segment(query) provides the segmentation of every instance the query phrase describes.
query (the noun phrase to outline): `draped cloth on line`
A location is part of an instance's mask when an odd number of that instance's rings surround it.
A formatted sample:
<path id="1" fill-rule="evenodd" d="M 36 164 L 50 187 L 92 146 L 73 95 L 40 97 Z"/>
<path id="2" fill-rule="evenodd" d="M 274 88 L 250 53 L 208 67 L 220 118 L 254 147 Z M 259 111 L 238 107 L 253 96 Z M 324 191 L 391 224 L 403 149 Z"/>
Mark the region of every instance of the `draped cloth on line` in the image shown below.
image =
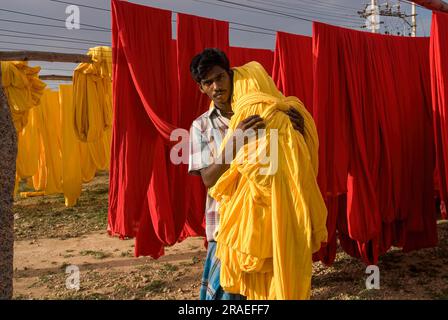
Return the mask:
<path id="1" fill-rule="evenodd" d="M 171 12 L 126 2 L 112 0 L 113 94 L 113 127 L 111 151 L 108 223 L 108 233 L 122 237 L 137 237 L 135 249 L 136 255 L 150 255 L 155 258 L 164 254 L 164 245 L 173 245 L 176 241 L 175 223 L 171 203 L 166 166 L 170 162 L 166 160 L 167 149 L 163 142 L 169 141 L 170 132 L 175 128 L 172 124 L 172 109 L 166 106 L 175 106 L 170 91 L 170 79 L 173 75 L 172 67 Z M 158 169 L 153 171 L 155 154 L 157 157 Z M 154 185 L 158 191 L 157 198 L 154 193 Z M 146 59 L 141 59 L 143 52 Z"/>
<path id="2" fill-rule="evenodd" d="M 264 68 L 270 76 L 272 74 L 274 59 L 274 52 L 270 50 L 266 49 L 247 48 L 239 47 L 235 47 L 231 46 L 230 49 L 229 57 L 228 57 L 230 61 L 231 67 L 236 67 L 241 66 L 247 63 L 252 61 L 256 61 L 260 63 Z"/>
<path id="3" fill-rule="evenodd" d="M 278 90 L 270 77 L 259 63 L 252 62 L 234 69 L 234 88 L 232 102 L 232 108 L 235 113 L 230 122 L 229 129 L 235 129 L 239 122 L 251 115 L 258 114 L 265 119 L 267 129 L 265 138 L 249 141 L 248 145 L 239 151 L 229 170 L 224 173 L 209 193 L 220 202 L 220 225 L 218 234 L 216 255 L 221 261 L 221 285 L 226 292 L 243 294 L 250 299 L 308 299 L 310 295 L 312 264 L 312 253 L 320 249 L 321 243 L 327 241 L 327 231 L 325 226 L 327 211 L 316 180 L 318 165 L 318 141 L 316 128 L 311 115 L 296 97 L 284 97 Z M 295 108 L 305 117 L 305 136 L 301 135 L 293 128 L 288 116 L 284 112 L 291 106 Z M 270 153 L 270 162 L 267 167 L 259 161 L 253 161 L 253 151 L 256 146 L 266 155 Z M 274 133 L 271 129 L 276 129 L 278 134 L 278 151 L 276 154 L 271 138 Z M 227 133 L 222 145 L 230 138 Z"/>
<path id="4" fill-rule="evenodd" d="M 112 123 L 112 94 L 111 90 L 112 66 L 112 51 L 110 47 L 95 47 L 89 49 L 88 54 L 92 59 L 92 63 L 82 63 L 78 65 L 74 72 L 73 81 L 73 95 L 74 117 L 75 118 L 74 125 L 75 132 L 79 140 L 85 142 L 92 142 L 101 140 L 105 131 L 111 127 Z"/>
<path id="5" fill-rule="evenodd" d="M 313 109 L 313 88 L 314 84 L 313 73 L 313 63 L 312 38 L 307 36 L 286 33 L 277 31 L 273 70 L 272 77 L 278 88 L 285 96 L 296 96 L 302 101 L 309 112 L 312 113 Z M 327 265 L 331 265 L 335 259 L 337 246 L 336 231 L 335 229 L 337 213 L 341 208 L 342 203 L 335 197 L 325 197 L 326 204 L 328 212 L 327 222 L 328 238 L 326 245 L 313 255 L 313 261 L 321 260 Z"/>
<path id="6" fill-rule="evenodd" d="M 170 159 L 170 135 L 176 127 L 187 129 L 193 120 L 207 109 L 208 101 L 201 95 L 187 70 L 192 57 L 205 47 L 216 46 L 223 48 L 228 47 L 228 23 L 179 14 L 177 50 L 171 38 L 171 12 L 120 1 L 112 0 L 113 69 L 113 105 L 114 115 L 111 154 L 108 229 L 109 233 L 125 237 L 136 237 L 135 255 L 150 255 L 155 258 L 164 254 L 164 246 L 172 245 L 188 236 L 204 235 L 203 223 L 205 191 L 198 177 L 187 177 L 187 166 L 174 164 Z M 193 186 L 189 185 L 191 178 L 195 181 Z M 179 89 L 182 100 L 177 98 Z M 141 58 L 144 52 L 145 59 Z"/>
<path id="7" fill-rule="evenodd" d="M 448 108 L 448 63 L 447 59 L 448 53 L 448 14 L 433 12 L 430 46 L 431 79 L 432 83 L 433 113 L 434 115 L 434 131 L 436 148 L 437 170 L 436 170 L 439 183 L 440 193 L 441 198 L 446 204 L 448 199 L 448 187 L 447 183 L 448 179 L 448 119 L 446 116 L 446 111 Z M 445 220 L 447 217 L 446 212 L 443 212 Z"/>
<path id="8" fill-rule="evenodd" d="M 219 48 L 228 54 L 229 50 L 229 23 L 227 22 L 179 13 L 177 16 L 177 67 L 179 78 L 179 102 L 178 111 L 179 127 L 188 130 L 194 120 L 202 114 L 207 111 L 209 103 L 208 97 L 200 92 L 196 82 L 192 79 L 189 68 L 192 58 L 206 48 Z M 185 225 L 179 240 L 181 240 L 189 236 L 200 236 L 205 235 L 205 221 L 204 217 L 206 198 L 206 191 L 202 179 L 198 176 L 189 175 L 187 165 L 182 163 L 175 169 L 181 172 L 177 179 L 182 178 L 183 184 L 188 186 L 188 188 L 184 188 L 181 193 L 177 192 L 180 198 L 178 202 L 177 214 L 185 212 Z"/>
<path id="9" fill-rule="evenodd" d="M 43 92 L 46 86 L 44 82 L 39 79 L 38 74 L 40 70 L 40 67 L 30 67 L 26 61 L 1 61 L 2 77 L 0 80 L 3 87 L 10 106 L 13 121 L 17 132 L 21 132 L 26 125 L 28 120 L 28 114 L 30 109 L 39 105 Z"/>
<path id="10" fill-rule="evenodd" d="M 314 22 L 313 29 L 314 82 L 313 113 L 320 139 L 318 180 L 322 193 L 335 208 L 330 210 L 328 220 L 329 234 L 334 234 L 337 227 L 340 243 L 344 250 L 352 256 L 359 257 L 367 264 L 376 264 L 379 256 L 383 254 L 392 246 L 402 247 L 405 251 L 434 246 L 437 242 L 437 232 L 433 198 L 433 173 L 434 169 L 431 103 L 429 72 L 429 39 L 378 35 L 331 26 Z"/>
<path id="11" fill-rule="evenodd" d="M 277 32 L 272 77 L 280 91 L 286 96 L 296 96 L 302 101 L 309 112 L 312 113 L 313 107 L 313 66 L 312 43 L 312 38 L 307 36 L 298 35 L 281 32 Z"/>

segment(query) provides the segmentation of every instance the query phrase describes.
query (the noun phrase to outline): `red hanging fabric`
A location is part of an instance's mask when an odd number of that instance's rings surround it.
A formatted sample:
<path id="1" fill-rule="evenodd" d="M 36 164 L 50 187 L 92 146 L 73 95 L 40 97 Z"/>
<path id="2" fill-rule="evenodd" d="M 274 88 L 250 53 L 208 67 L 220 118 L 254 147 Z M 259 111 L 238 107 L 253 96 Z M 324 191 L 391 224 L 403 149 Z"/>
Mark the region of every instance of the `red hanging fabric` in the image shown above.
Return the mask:
<path id="1" fill-rule="evenodd" d="M 171 32 L 171 12 L 120 1 L 112 0 L 114 114 L 113 135 L 111 153 L 108 230 L 112 234 L 117 234 L 122 237 L 136 237 L 135 255 L 150 255 L 156 258 L 163 254 L 163 246 L 175 244 L 185 223 L 185 202 L 182 198 L 185 185 L 178 168 L 173 168 L 169 158 L 169 137 L 177 122 L 177 100 L 173 99 L 172 84 L 177 82 L 174 73 Z M 181 199 L 175 201 L 174 195 Z"/>
<path id="2" fill-rule="evenodd" d="M 229 23 L 185 14 L 177 14 L 177 49 L 180 103 L 180 122 L 182 128 L 188 129 L 195 118 L 207 111 L 210 104 L 208 97 L 199 91 L 198 86 L 192 78 L 190 74 L 190 65 L 192 58 L 206 48 L 219 48 L 228 55 L 229 51 Z"/>
<path id="3" fill-rule="evenodd" d="M 438 188 L 439 186 L 441 199 L 446 203 L 448 199 L 448 187 L 447 183 L 448 179 L 448 119 L 446 116 L 446 111 L 448 108 L 448 62 L 447 58 L 448 54 L 448 14 L 434 12 L 432 19 L 430 54 L 431 80 L 432 86 L 433 109 L 434 119 L 434 130 L 436 146 L 437 172 Z M 442 211 L 444 219 L 448 219 L 446 211 Z"/>
<path id="4" fill-rule="evenodd" d="M 323 193 L 332 198 L 347 191 L 347 212 L 329 210 L 329 215 L 338 214 L 337 218 L 329 217 L 329 235 L 337 228 L 342 247 L 351 255 L 362 258 L 366 263 L 376 264 L 379 255 L 387 251 L 391 245 L 403 246 L 405 251 L 436 245 L 437 239 L 436 224 L 432 194 L 433 160 L 432 120 L 430 110 L 431 100 L 429 92 L 428 38 L 411 38 L 377 35 L 314 23 L 313 29 L 314 83 L 314 98 L 313 113 L 320 138 L 320 168 L 318 180 Z"/>
<path id="5" fill-rule="evenodd" d="M 328 210 L 327 225 L 329 244 L 336 242 L 336 224 L 340 216 L 346 214 L 346 206 L 347 178 L 349 155 L 348 128 L 348 119 L 345 107 L 347 98 L 343 91 L 339 91 L 339 83 L 343 81 L 339 68 L 339 56 L 338 51 L 334 49 L 337 45 L 337 40 L 326 34 L 324 30 L 319 33 L 315 32 L 313 36 L 312 51 L 315 55 L 312 63 L 313 69 L 313 115 L 319 135 L 319 162 L 318 183 L 325 198 Z M 319 259 L 328 265 L 333 264 L 336 253 L 336 246 L 327 245 L 327 247 L 322 248 L 319 253 L 314 256 L 315 260 Z M 319 94 L 323 91 L 327 94 Z"/>
<path id="6" fill-rule="evenodd" d="M 248 48 L 236 47 L 230 47 L 230 53 L 229 57 L 231 65 L 231 67 L 235 67 L 240 66 L 252 61 L 256 61 L 260 63 L 265 69 L 269 75 L 272 75 L 272 70 L 273 64 L 274 54 L 271 50 L 263 49 Z"/>
<path id="7" fill-rule="evenodd" d="M 208 97 L 200 92 L 197 85 L 190 75 L 190 65 L 192 58 L 206 48 L 218 48 L 228 54 L 229 50 L 229 23 L 185 14 L 177 14 L 177 50 L 179 85 L 179 102 L 180 108 L 179 119 L 180 127 L 188 130 L 193 120 L 208 110 L 210 103 Z M 187 215 L 187 219 L 184 230 L 181 237 L 205 235 L 205 218 L 204 220 L 206 190 L 200 177 L 187 175 L 186 180 L 186 190 L 189 210 Z M 188 169 L 186 165 L 182 165 L 182 170 L 186 173 Z"/>
<path id="8" fill-rule="evenodd" d="M 303 102 L 308 110 L 312 113 L 313 97 L 313 67 L 312 44 L 312 38 L 306 36 L 291 34 L 283 32 L 277 32 L 276 41 L 276 46 L 274 56 L 274 62 L 273 79 L 280 91 L 286 96 L 296 96 Z"/>

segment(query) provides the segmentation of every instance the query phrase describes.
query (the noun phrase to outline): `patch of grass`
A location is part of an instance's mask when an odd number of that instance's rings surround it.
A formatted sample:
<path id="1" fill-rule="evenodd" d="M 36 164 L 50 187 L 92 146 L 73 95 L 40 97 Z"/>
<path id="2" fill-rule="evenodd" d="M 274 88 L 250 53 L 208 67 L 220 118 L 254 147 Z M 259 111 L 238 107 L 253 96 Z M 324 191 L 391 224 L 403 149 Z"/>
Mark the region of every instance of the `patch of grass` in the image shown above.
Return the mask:
<path id="1" fill-rule="evenodd" d="M 64 262 L 63 262 L 60 267 L 63 271 L 64 270 L 71 264 Z"/>
<path id="2" fill-rule="evenodd" d="M 13 209 L 14 214 L 18 217 L 15 222 L 15 239 L 20 240 L 40 238 L 60 238 L 64 239 L 76 237 L 96 231 L 101 230 L 106 230 L 107 226 L 108 202 L 108 182 L 106 179 L 103 184 L 86 185 L 87 189 L 82 192 L 77 204 L 73 207 L 67 208 L 62 194 L 46 196 L 41 198 L 23 198 L 17 197 Z"/>
<path id="3" fill-rule="evenodd" d="M 388 281 L 383 281 L 385 282 L 393 289 L 398 290 L 402 288 L 402 286 L 401 279 L 399 277 L 395 276 L 388 279 Z"/>
<path id="4" fill-rule="evenodd" d="M 107 188 L 100 188 L 96 189 L 90 190 L 88 191 L 90 194 L 97 195 L 106 195 L 104 194 L 108 195 L 109 189 Z"/>
<path id="5" fill-rule="evenodd" d="M 128 251 L 122 251 L 120 255 L 122 257 L 133 257 L 133 254 L 131 250 L 126 250 Z"/>
<path id="6" fill-rule="evenodd" d="M 361 290 L 358 294 L 359 297 L 363 299 L 373 299 L 379 296 L 380 292 L 380 290 L 372 289 L 363 289 L 365 290 Z"/>
<path id="7" fill-rule="evenodd" d="M 169 272 L 174 272 L 178 270 L 179 269 L 178 266 L 168 263 L 164 263 L 162 267 L 163 267 L 163 269 Z"/>
<path id="8" fill-rule="evenodd" d="M 39 282 L 42 283 L 48 283 L 52 280 L 53 276 L 51 275 L 43 275 L 39 277 Z"/>
<path id="9" fill-rule="evenodd" d="M 200 262 L 200 260 L 197 256 L 193 256 L 191 260 L 191 265 L 192 265 L 196 264 Z"/>
<path id="10" fill-rule="evenodd" d="M 153 280 L 153 281 L 144 287 L 145 292 L 146 291 L 153 292 L 160 292 L 165 285 L 166 283 L 165 281 L 157 280 Z"/>
<path id="11" fill-rule="evenodd" d="M 448 289 L 445 289 L 440 292 L 435 294 L 433 294 L 432 298 L 438 300 L 448 300 Z"/>
<path id="12" fill-rule="evenodd" d="M 13 299 L 16 300 L 27 300 L 31 299 L 26 295 L 22 294 L 16 294 L 18 295 L 14 295 Z"/>
<path id="13" fill-rule="evenodd" d="M 107 258 L 111 256 L 111 254 L 103 251 L 101 250 L 97 251 L 91 250 L 82 250 L 81 252 L 80 250 L 80 255 L 85 256 L 89 255 L 94 257 L 96 259 L 103 259 Z"/>

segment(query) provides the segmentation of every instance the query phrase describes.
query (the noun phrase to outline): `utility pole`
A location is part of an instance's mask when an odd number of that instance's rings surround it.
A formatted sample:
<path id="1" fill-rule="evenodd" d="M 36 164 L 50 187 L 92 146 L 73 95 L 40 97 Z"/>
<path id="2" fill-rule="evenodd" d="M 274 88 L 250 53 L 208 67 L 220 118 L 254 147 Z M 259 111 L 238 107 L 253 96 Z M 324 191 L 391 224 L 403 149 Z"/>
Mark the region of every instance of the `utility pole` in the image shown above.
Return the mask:
<path id="1" fill-rule="evenodd" d="M 374 14 L 377 13 L 377 8 L 378 8 L 376 0 L 371 0 L 371 11 L 370 20 L 372 24 L 371 28 L 371 32 L 374 33 L 376 33 L 377 26 L 376 23 L 377 22 L 376 19 L 377 15 Z M 378 28 L 379 30 L 379 25 Z"/>
<path id="2" fill-rule="evenodd" d="M 412 22 L 411 31 L 412 37 L 416 37 L 417 31 L 417 20 L 416 5 L 413 1 L 412 3 L 412 10 L 411 14 L 412 18 Z"/>
<path id="3" fill-rule="evenodd" d="M 383 21 L 380 22 L 380 17 L 398 18 L 402 20 L 405 24 L 405 29 L 410 30 L 402 32 L 401 29 L 396 35 L 403 35 L 407 34 L 415 37 L 417 33 L 417 16 L 415 3 L 412 4 L 412 14 L 406 14 L 401 8 L 401 4 L 400 0 L 398 0 L 396 4 L 390 4 L 389 0 L 379 5 L 377 0 L 371 0 L 370 4 L 366 5 L 363 11 L 358 11 L 358 15 L 366 20 L 366 25 L 361 27 L 370 29 L 374 33 L 379 32 L 380 25 L 386 23 Z M 386 25 L 386 29 L 385 34 L 389 34 L 391 33 L 387 30 L 388 26 Z"/>

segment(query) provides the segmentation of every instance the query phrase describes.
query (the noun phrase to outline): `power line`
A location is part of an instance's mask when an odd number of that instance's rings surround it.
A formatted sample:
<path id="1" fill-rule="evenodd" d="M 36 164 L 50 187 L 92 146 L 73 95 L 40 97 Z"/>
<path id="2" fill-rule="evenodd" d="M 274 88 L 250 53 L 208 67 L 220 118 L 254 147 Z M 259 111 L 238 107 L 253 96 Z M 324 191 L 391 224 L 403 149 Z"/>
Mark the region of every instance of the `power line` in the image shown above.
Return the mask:
<path id="1" fill-rule="evenodd" d="M 6 44 L 25 45 L 37 46 L 42 47 L 53 48 L 57 48 L 75 50 L 79 51 L 86 52 L 89 50 L 87 49 L 82 49 L 69 47 L 59 46 L 43 45 L 26 43 L 16 42 L 4 41 L 0 40 L 0 43 Z"/>
<path id="2" fill-rule="evenodd" d="M 75 5 L 81 7 L 89 8 L 98 10 L 103 11 L 109 12 L 112 10 L 108 9 L 97 7 L 81 4 L 75 4 L 77 3 L 63 1 L 57 0 L 50 0 L 48 1 L 55 2 L 64 4 Z"/>
<path id="3" fill-rule="evenodd" d="M 357 16 L 344 13 L 338 13 L 334 11 L 333 10 L 334 14 L 332 13 L 328 13 L 321 10 L 322 11 L 316 11 L 312 9 L 306 9 L 288 6 L 282 4 L 285 4 L 285 2 L 277 2 L 258 0 L 248 0 L 246 1 L 264 5 L 268 5 L 272 6 L 305 13 L 307 12 L 314 13 L 331 17 L 339 18 L 344 19 L 349 19 L 354 21 L 352 22 L 358 23 L 360 19 Z"/>
<path id="4" fill-rule="evenodd" d="M 259 13 L 259 11 L 252 10 L 250 9 L 238 8 L 233 6 L 222 4 L 218 4 L 205 1 L 201 0 L 193 0 L 193 1 L 207 4 L 212 5 L 228 8 L 240 11 L 248 12 L 253 13 Z M 277 17 L 280 16 L 277 14 L 272 14 L 266 13 L 266 15 Z"/>
<path id="5" fill-rule="evenodd" d="M 273 33 L 262 32 L 260 31 L 255 31 L 243 29 L 232 27 L 231 27 L 228 29 L 234 30 L 247 32 L 251 33 L 262 34 L 267 35 L 274 36 L 277 34 Z"/>
<path id="6" fill-rule="evenodd" d="M 401 1 L 411 5 L 414 4 L 418 7 L 422 8 L 423 9 L 428 10 L 428 9 L 414 2 L 409 1 L 405 0 L 401 0 Z"/>
<path id="7" fill-rule="evenodd" d="M 215 1 L 233 4 L 239 6 L 251 8 L 270 13 L 276 13 L 282 16 L 289 18 L 310 22 L 319 21 L 317 20 L 310 20 L 310 19 L 295 15 L 292 15 L 287 13 L 261 8 L 254 6 L 243 4 L 225 0 L 217 0 Z M 346 25 L 340 24 L 341 25 L 347 27 L 351 27 Z M 310 18 L 317 19 L 316 17 L 312 17 Z M 332 20 L 337 20 L 335 19 L 331 19 Z M 326 19 L 326 20 L 330 20 L 330 19 Z"/>
<path id="8" fill-rule="evenodd" d="M 356 11 L 360 9 L 349 6 L 338 4 L 330 3 L 318 0 L 296 0 L 296 2 L 306 2 L 316 6 L 319 4 L 319 6 L 324 7 L 335 9 L 341 9 L 352 10 Z"/>
<path id="9" fill-rule="evenodd" d="M 29 22 L 13 20 L 5 19 L 1 18 L 0 22 L 7 22 L 24 24 L 31 25 L 35 25 L 63 29 L 67 30 L 68 29 L 64 26 L 58 26 L 46 24 Z M 109 33 L 111 32 L 109 31 L 99 29 L 83 28 L 79 29 L 82 31 L 93 31 Z"/>
<path id="10" fill-rule="evenodd" d="M 15 35 L 1 34 L 0 32 L 0 36 L 9 37 L 26 39 L 41 40 L 53 41 L 57 41 L 62 42 L 60 41 L 73 43 L 88 44 L 95 44 L 99 45 L 101 43 L 95 43 L 83 41 L 67 40 L 66 39 L 62 40 L 54 39 L 46 37 L 48 38 L 41 37 L 41 38 L 19 35 Z"/>
<path id="11" fill-rule="evenodd" d="M 297 16 L 291 16 L 286 13 L 282 12 L 277 12 L 257 7 L 247 5 L 243 5 L 235 2 L 218 0 L 217 1 L 226 3 L 241 7 L 242 6 L 251 9 L 255 10 L 262 11 L 266 14 L 270 15 L 274 15 L 292 18 L 306 21 L 313 22 L 312 20 Z M 78 4 L 70 2 L 58 0 L 49 0 L 49 1 L 66 4 L 73 4 L 82 7 L 110 12 L 110 9 L 101 8 L 82 4 Z M 216 5 L 224 7 L 230 7 L 222 4 L 211 3 L 201 0 L 193 0 L 193 1 L 205 3 L 212 5 Z M 247 11 L 240 8 L 233 8 L 238 10 Z M 179 13 L 179 12 L 171 10 L 175 13 Z M 343 25 L 347 27 L 351 27 L 352 26 Z M 259 28 L 260 27 L 252 26 L 255 28 Z M 255 13 L 258 11 L 252 11 Z M 230 21 L 228 22 L 235 23 Z M 331 19 L 326 19 L 329 20 Z"/>
<path id="12" fill-rule="evenodd" d="M 282 13 L 283 12 L 278 12 L 273 10 L 269 10 L 261 8 L 254 6 L 244 4 L 236 3 L 231 1 L 223 0 L 217 0 L 215 1 L 231 4 L 238 6 L 250 8 L 258 10 L 263 12 L 274 13 L 278 14 L 278 15 L 287 17 L 300 20 L 309 22 L 313 22 L 312 20 L 305 18 L 288 14 Z"/>
<path id="13" fill-rule="evenodd" d="M 242 26 L 247 27 L 254 28 L 267 31 L 271 31 L 275 33 L 278 31 L 276 30 L 271 28 L 267 28 L 246 24 L 230 21 L 228 21 L 228 22 L 233 24 Z M 177 20 L 175 19 L 173 19 L 172 22 L 177 22 Z M 247 31 L 253 31 L 251 30 L 244 30 Z"/>
<path id="14" fill-rule="evenodd" d="M 22 12 L 17 11 L 13 10 L 5 9 L 0 8 L 0 11 L 8 12 L 17 14 L 22 15 L 36 17 L 43 19 L 52 20 L 50 21 L 64 22 L 65 24 L 65 21 L 66 20 L 49 17 L 38 15 Z M 110 30 L 110 28 L 107 28 L 99 26 L 87 24 L 83 23 L 83 25 L 90 27 L 92 27 L 104 30 Z"/>
<path id="15" fill-rule="evenodd" d="M 89 39 L 83 39 L 70 37 L 66 37 L 57 35 L 48 35 L 44 34 L 27 32 L 12 30 L 0 28 L 0 31 L 12 32 L 15 33 L 31 35 L 47 37 L 64 39 L 71 40 L 77 40 L 88 43 L 87 42 L 95 44 L 95 43 L 109 45 L 111 44 L 106 42 L 101 41 L 97 41 Z"/>
<path id="16" fill-rule="evenodd" d="M 103 8 L 86 5 L 81 4 L 77 4 L 70 2 L 58 0 L 50 0 L 48 1 L 55 2 L 65 4 L 73 4 L 82 7 L 99 10 L 110 12 L 112 10 Z M 277 30 L 256 26 L 245 24 L 229 21 L 227 22 L 243 26 L 260 29 L 263 30 L 276 32 Z M 225 6 L 225 7 L 232 8 L 238 10 L 247 11 L 251 12 L 258 13 L 257 11 L 251 11 L 233 7 L 229 6 Z M 218 5 L 216 4 L 201 0 L 194 0 L 192 1 L 200 2 L 213 5 Z M 256 31 L 233 28 L 234 30 L 250 32 L 254 33 Z M 255 33 L 266 34 L 271 35 L 270 33 L 258 32 Z M 177 14 L 181 13 L 173 10 L 170 11 Z M 272 16 L 277 16 L 273 14 L 272 14 Z M 171 22 L 176 22 L 176 20 L 175 20 Z M 221 5 L 219 6 L 223 6 L 225 5 Z"/>

